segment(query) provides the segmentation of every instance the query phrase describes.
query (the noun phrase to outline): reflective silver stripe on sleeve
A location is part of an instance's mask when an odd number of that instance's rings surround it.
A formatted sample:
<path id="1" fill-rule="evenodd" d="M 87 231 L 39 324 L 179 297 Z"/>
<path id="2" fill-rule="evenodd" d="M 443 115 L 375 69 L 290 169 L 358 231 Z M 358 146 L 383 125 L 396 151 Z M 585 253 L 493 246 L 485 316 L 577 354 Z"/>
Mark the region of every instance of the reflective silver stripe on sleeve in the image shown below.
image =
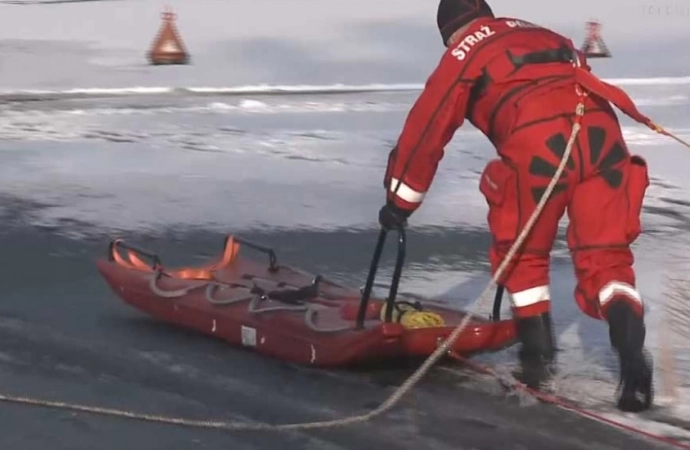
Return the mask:
<path id="1" fill-rule="evenodd" d="M 401 182 L 398 188 L 399 179 L 393 178 L 392 177 L 390 185 L 390 191 L 396 194 L 400 198 L 405 201 L 409 203 L 421 203 L 425 196 L 425 192 L 419 192 L 413 189 L 407 185 Z"/>

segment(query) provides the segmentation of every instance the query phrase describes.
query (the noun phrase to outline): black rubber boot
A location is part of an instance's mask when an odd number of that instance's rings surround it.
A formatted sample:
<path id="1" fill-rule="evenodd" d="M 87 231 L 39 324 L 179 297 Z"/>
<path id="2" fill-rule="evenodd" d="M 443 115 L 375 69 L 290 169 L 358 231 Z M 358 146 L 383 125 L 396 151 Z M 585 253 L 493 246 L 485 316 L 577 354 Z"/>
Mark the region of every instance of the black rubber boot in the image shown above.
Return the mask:
<path id="1" fill-rule="evenodd" d="M 606 314 L 609 325 L 610 343 L 618 354 L 620 365 L 620 382 L 616 393 L 618 410 L 629 412 L 640 412 L 650 408 L 653 398 L 653 388 L 652 383 L 653 373 L 651 356 L 644 351 L 644 344 L 646 332 L 643 318 L 637 315 L 633 310 L 631 305 L 624 299 L 613 298 Z"/>
<path id="2" fill-rule="evenodd" d="M 540 390 L 551 379 L 555 372 L 555 338 L 553 333 L 551 316 L 548 312 L 538 316 L 526 318 L 519 318 L 515 319 L 518 337 L 521 344 L 519 352 L 520 370 L 513 374 L 517 379 L 531 389 Z"/>

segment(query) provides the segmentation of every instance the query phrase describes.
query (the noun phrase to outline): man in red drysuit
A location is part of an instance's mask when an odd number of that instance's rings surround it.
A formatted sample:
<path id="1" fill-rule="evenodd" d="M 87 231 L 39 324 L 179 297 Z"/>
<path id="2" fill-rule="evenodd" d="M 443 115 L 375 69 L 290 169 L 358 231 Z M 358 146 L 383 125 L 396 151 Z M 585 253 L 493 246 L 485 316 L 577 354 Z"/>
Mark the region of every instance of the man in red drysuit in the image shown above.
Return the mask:
<path id="1" fill-rule="evenodd" d="M 504 285 L 510 297 L 520 343 L 518 377 L 530 387 L 539 388 L 547 378 L 555 363 L 555 347 L 550 314 L 549 257 L 556 235 L 558 223 L 567 208 L 570 221 L 566 235 L 577 275 L 576 300 L 583 313 L 608 322 L 611 343 L 620 360 L 620 382 L 616 406 L 625 411 L 642 411 L 652 405 L 652 363 L 643 347 L 645 338 L 644 306 L 635 282 L 630 244 L 639 236 L 642 202 L 648 183 L 646 161 L 629 153 L 610 101 L 637 120 L 643 121 L 626 93 L 593 77 L 581 54 L 566 37 L 537 25 L 513 18 L 496 18 L 484 0 L 440 0 L 437 21 L 446 51 L 410 112 L 395 148 L 390 152 L 384 183 L 388 198 L 378 217 L 385 230 L 406 225 L 408 216 L 420 206 L 432 182 L 446 145 L 466 119 L 484 133 L 495 147 L 500 157 L 489 162 L 481 176 L 479 187 L 489 205 L 488 223 L 493 239 L 489 258 L 494 273 L 534 210 L 562 158 L 571 132 L 580 93 L 587 92 L 581 129 L 565 171 L 530 234 L 499 283 Z"/>

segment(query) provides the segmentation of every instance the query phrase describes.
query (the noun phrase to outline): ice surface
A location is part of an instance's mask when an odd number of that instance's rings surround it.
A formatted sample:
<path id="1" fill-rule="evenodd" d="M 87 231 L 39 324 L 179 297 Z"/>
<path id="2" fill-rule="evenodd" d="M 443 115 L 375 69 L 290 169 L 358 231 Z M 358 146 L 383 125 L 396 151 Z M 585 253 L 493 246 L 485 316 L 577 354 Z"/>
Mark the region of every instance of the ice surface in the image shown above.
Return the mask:
<path id="1" fill-rule="evenodd" d="M 192 66 L 154 68 L 145 64 L 145 53 L 157 29 L 163 1 L 88 2 L 58 5 L 0 5 L 0 163 L 0 194 L 43 204 L 30 217 L 34 224 L 59 226 L 68 220 L 115 232 L 177 226 L 207 230 L 302 229 L 334 234 L 337 230 L 375 230 L 376 213 L 383 200 L 381 182 L 387 154 L 394 144 L 410 105 L 439 54 L 427 49 L 438 45 L 436 34 L 406 22 L 395 27 L 353 27 L 352 20 L 385 19 L 387 7 L 375 2 L 356 2 L 342 18 L 316 23 L 307 16 L 286 25 L 279 18 L 309 1 L 274 2 L 271 20 L 256 20 L 257 6 L 238 18 L 235 1 L 168 1 L 179 14 L 179 28 L 192 54 Z M 638 283 L 648 307 L 648 346 L 657 360 L 664 351 L 674 356 L 679 387 L 676 399 L 659 398 L 660 410 L 646 416 L 632 417 L 607 411 L 608 416 L 669 435 L 689 437 L 669 420 L 690 417 L 690 344 L 684 331 L 675 329 L 673 344 L 664 344 L 659 330 L 670 328 L 663 310 L 669 296 L 669 277 L 687 278 L 690 242 L 683 238 L 690 228 L 690 150 L 623 117 L 624 133 L 631 151 L 648 159 L 651 179 L 642 219 L 644 232 L 634 246 Z M 434 250 L 422 249 L 408 260 L 405 290 L 444 298 L 470 308 L 486 284 L 485 231 L 486 203 L 477 190 L 479 174 L 494 152 L 484 137 L 469 126 L 462 129 L 448 148 L 426 202 L 411 220 L 411 226 L 433 237 L 469 235 Z M 572 300 L 574 279 L 566 248 L 559 242 L 552 267 L 554 312 L 561 355 L 560 392 L 589 407 L 607 410 L 615 388 L 616 365 L 603 324 L 582 316 Z M 690 140 L 690 75 L 647 76 L 618 70 L 608 81 L 626 88 L 644 112 L 681 137 Z M 428 7 L 417 1 L 399 14 L 415 24 Z M 422 36 L 419 48 L 399 43 L 400 30 Z M 510 351 L 496 362 L 507 366 L 513 362 Z M 664 378 L 656 365 L 657 385 Z M 624 67 L 615 58 L 609 66 Z"/>

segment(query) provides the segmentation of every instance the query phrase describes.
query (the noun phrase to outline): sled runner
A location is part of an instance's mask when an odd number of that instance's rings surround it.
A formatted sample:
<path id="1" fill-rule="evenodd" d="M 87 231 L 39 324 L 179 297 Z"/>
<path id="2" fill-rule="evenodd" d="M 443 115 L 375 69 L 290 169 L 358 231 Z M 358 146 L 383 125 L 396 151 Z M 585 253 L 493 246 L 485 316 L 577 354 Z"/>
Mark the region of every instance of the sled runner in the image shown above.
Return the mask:
<path id="1" fill-rule="evenodd" d="M 157 255 L 119 240 L 110 243 L 107 259 L 99 259 L 96 263 L 99 271 L 115 294 L 134 307 L 158 319 L 223 339 L 233 344 L 250 348 L 260 353 L 294 363 L 324 367 L 345 366 L 387 358 L 422 357 L 430 355 L 467 314 L 434 301 L 416 302 L 396 301 L 397 291 L 404 262 L 406 241 L 404 230 L 399 230 L 397 259 L 388 299 L 370 298 L 380 256 L 385 242 L 386 232 L 382 230 L 364 291 L 342 286 L 319 275 L 315 276 L 290 266 L 279 264 L 275 251 L 231 235 L 227 237 L 221 256 L 205 266 L 173 269 L 164 266 Z M 496 307 L 493 319 L 474 317 L 452 347 L 455 353 L 469 355 L 479 352 L 498 350 L 515 343 L 516 335 L 513 320 L 499 320 Z M 255 250 L 268 255 L 268 265 L 239 256 L 242 248 Z"/>

